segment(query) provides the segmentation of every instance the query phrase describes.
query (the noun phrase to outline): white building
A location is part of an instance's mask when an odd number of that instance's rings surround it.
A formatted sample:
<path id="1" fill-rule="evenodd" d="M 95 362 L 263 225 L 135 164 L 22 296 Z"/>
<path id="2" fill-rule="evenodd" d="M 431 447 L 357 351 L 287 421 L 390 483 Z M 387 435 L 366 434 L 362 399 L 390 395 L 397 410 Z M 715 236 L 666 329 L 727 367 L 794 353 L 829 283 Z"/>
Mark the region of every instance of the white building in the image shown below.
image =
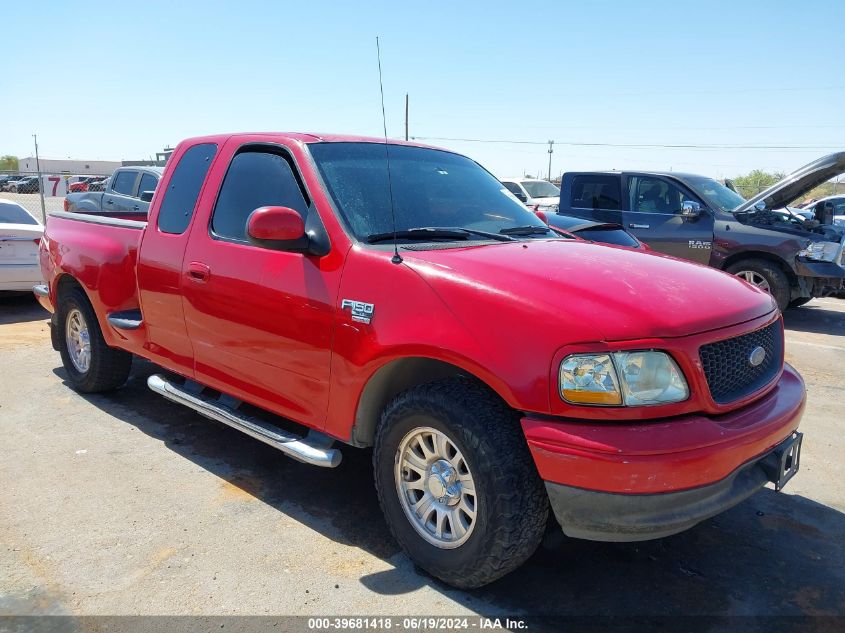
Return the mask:
<path id="1" fill-rule="evenodd" d="M 82 175 L 86 174 L 97 175 L 109 175 L 122 165 L 121 161 L 90 161 L 80 160 L 39 158 L 41 174 L 61 174 Z M 37 172 L 36 157 L 19 158 L 18 172 Z"/>

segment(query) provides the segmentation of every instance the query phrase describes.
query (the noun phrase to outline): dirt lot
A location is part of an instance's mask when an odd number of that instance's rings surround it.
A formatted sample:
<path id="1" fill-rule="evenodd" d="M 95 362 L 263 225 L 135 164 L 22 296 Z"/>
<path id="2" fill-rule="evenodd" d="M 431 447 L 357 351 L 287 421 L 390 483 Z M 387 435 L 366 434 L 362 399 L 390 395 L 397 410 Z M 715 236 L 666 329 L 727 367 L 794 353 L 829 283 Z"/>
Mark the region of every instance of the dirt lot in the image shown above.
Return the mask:
<path id="1" fill-rule="evenodd" d="M 260 443 L 149 393 L 144 380 L 155 368 L 138 361 L 128 386 L 110 395 L 82 396 L 67 388 L 58 354 L 50 348 L 45 313 L 28 297 L 0 299 L 0 354 L 5 378 L 0 382 L 0 570 L 0 614 L 412 614 L 723 615 L 845 615 L 845 300 L 820 299 L 787 314 L 787 356 L 808 382 L 809 400 L 802 427 L 805 437 L 801 471 L 781 494 L 768 489 L 726 513 L 675 537 L 640 544 L 607 544 L 570 540 L 543 549 L 517 573 L 473 593 L 453 590 L 415 571 L 390 537 L 376 503 L 368 452 L 346 449 L 340 469 L 324 470 L 300 464 Z"/>

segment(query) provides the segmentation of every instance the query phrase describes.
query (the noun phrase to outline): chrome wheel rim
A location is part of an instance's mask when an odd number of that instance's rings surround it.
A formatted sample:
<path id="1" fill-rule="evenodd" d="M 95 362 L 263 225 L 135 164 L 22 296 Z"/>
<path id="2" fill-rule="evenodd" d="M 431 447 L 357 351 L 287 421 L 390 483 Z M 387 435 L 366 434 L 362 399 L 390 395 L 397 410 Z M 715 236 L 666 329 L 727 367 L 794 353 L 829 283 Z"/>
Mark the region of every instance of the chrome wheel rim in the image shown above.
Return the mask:
<path id="1" fill-rule="evenodd" d="M 754 271 L 741 271 L 736 273 L 737 276 L 766 292 L 770 293 L 770 286 L 766 279 L 758 273 Z"/>
<path id="2" fill-rule="evenodd" d="M 411 430 L 401 441 L 396 454 L 394 473 L 400 503 L 409 521 L 419 535 L 431 544 L 444 549 L 460 547 L 471 535 L 476 525 L 477 500 L 473 478 L 465 459 L 453 441 L 441 431 L 428 427 Z"/>
<path id="3" fill-rule="evenodd" d="M 90 339 L 88 327 L 84 317 L 78 308 L 74 308 L 68 314 L 66 321 L 66 344 L 70 359 L 75 369 L 81 373 L 87 372 L 90 366 L 91 354 Z"/>

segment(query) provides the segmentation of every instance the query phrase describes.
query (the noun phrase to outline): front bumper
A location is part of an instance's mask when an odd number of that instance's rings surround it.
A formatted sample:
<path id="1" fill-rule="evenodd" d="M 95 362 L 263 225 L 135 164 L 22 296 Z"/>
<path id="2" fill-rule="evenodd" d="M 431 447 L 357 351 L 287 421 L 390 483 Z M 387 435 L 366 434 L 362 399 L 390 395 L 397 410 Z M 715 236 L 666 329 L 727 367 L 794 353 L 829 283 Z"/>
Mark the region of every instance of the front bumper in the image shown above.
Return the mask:
<path id="1" fill-rule="evenodd" d="M 643 495 L 616 494 L 587 490 L 546 482 L 546 487 L 553 511 L 565 534 L 571 537 L 591 540 L 622 542 L 648 540 L 669 536 L 685 530 L 736 505 L 770 482 L 780 486 L 783 479 L 779 464 L 793 445 L 800 447 L 801 435 L 796 433 L 763 455 L 744 465 L 722 480 L 708 485 L 684 491 Z M 796 451 L 793 472 L 797 472 L 798 463 Z"/>
<path id="2" fill-rule="evenodd" d="M 763 465 L 765 457 L 796 431 L 806 402 L 803 382 L 795 370 L 786 364 L 780 380 L 768 394 L 743 408 L 719 416 L 689 415 L 648 422 L 591 422 L 526 416 L 521 423 L 541 479 L 545 480 L 554 511 L 566 534 L 599 540 L 642 540 L 676 533 L 741 501 L 770 480 Z"/>
<path id="3" fill-rule="evenodd" d="M 826 296 L 841 291 L 845 285 L 845 267 L 833 262 L 820 262 L 808 260 L 796 260 L 795 271 L 801 284 L 806 292 L 804 294 L 810 296 Z"/>

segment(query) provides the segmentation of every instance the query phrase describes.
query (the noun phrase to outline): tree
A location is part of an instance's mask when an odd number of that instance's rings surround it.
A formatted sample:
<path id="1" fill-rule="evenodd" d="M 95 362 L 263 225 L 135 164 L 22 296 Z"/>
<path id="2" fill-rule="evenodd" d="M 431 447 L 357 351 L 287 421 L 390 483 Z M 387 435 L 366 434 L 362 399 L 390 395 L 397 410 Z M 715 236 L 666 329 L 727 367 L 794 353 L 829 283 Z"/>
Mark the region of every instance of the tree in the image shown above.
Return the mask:
<path id="1" fill-rule="evenodd" d="M 19 164 L 18 157 L 10 155 L 0 156 L 0 171 L 17 171 L 19 168 Z"/>
<path id="2" fill-rule="evenodd" d="M 746 175 L 736 177 L 732 179 L 734 184 L 742 195 L 746 198 L 752 197 L 784 178 L 784 174 L 779 172 L 769 173 L 758 169 L 752 171 Z"/>

